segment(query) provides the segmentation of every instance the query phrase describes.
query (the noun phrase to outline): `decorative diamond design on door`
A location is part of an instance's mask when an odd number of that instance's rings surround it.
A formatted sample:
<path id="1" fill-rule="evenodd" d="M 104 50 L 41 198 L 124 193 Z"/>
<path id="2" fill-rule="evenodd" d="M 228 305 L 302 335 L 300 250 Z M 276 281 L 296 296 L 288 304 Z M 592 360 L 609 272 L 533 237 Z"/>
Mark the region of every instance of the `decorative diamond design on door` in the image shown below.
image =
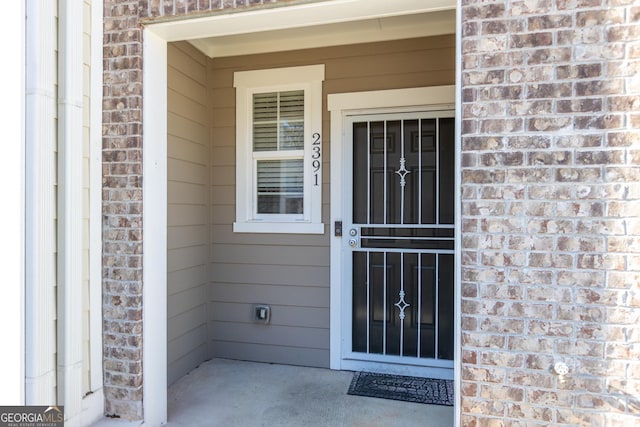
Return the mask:
<path id="1" fill-rule="evenodd" d="M 399 319 L 404 320 L 405 318 L 405 309 L 411 305 L 407 303 L 406 303 L 404 297 L 405 299 L 405 294 L 404 290 L 399 291 L 399 296 L 400 300 L 394 304 L 394 305 L 400 309 L 400 311 L 398 315 Z"/>
<path id="2" fill-rule="evenodd" d="M 406 175 L 410 173 L 410 171 L 406 169 L 405 164 L 406 166 L 406 160 L 404 157 L 400 158 L 400 168 L 394 172 L 400 176 L 400 186 L 404 188 L 406 184 L 405 177 Z"/>

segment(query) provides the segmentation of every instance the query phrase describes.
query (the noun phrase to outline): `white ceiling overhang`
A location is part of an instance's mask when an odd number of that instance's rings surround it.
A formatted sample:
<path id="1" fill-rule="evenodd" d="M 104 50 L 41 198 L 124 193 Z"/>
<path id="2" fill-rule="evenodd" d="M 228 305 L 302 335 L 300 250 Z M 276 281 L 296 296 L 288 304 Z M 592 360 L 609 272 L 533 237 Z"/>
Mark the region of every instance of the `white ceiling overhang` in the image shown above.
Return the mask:
<path id="1" fill-rule="evenodd" d="M 329 0 L 281 7 L 260 8 L 216 14 L 211 16 L 147 24 L 147 28 L 167 41 L 188 40 L 209 57 L 216 57 L 280 51 L 409 38 L 451 33 L 455 32 L 455 0 Z"/>

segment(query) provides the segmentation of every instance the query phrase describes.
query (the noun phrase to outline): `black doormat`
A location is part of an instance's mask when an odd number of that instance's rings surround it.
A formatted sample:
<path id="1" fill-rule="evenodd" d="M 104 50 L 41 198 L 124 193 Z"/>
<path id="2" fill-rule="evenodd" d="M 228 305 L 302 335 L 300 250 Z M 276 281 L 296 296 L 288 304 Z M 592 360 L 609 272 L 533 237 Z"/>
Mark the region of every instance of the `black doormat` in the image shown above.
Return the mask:
<path id="1" fill-rule="evenodd" d="M 413 377 L 363 372 L 355 372 L 347 394 L 405 401 L 419 403 L 453 406 L 454 402 L 454 388 L 453 381 L 447 380 Z"/>

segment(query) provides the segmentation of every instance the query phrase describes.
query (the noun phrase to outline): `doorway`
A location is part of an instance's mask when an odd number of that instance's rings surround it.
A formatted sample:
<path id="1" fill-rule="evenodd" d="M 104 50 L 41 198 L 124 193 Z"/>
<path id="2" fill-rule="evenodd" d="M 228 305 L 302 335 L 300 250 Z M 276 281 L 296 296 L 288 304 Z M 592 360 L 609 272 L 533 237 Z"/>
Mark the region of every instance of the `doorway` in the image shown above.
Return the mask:
<path id="1" fill-rule="evenodd" d="M 341 350 L 332 352 L 332 368 L 446 378 L 453 378 L 454 341 L 455 235 L 455 115 L 451 107 L 438 103 L 449 98 L 450 87 L 378 91 L 380 96 L 367 97 L 372 94 L 337 95 L 330 100 L 333 130 L 341 127 L 340 134 L 332 133 L 332 141 L 340 137 L 340 156 L 332 171 L 339 167 L 341 177 L 332 188 L 337 194 L 333 194 L 334 243 L 332 255 L 339 270 L 333 269 L 335 284 L 331 289 L 339 291 L 341 312 L 333 317 L 341 320 L 332 325 L 332 330 L 339 329 L 339 338 L 334 341 Z M 433 105 L 411 107 L 402 105 L 421 92 L 425 97 L 415 97 L 416 103 L 432 98 Z M 383 107 L 366 109 L 348 107 L 372 106 L 381 102 Z"/>
<path id="2" fill-rule="evenodd" d="M 344 272 L 346 320 L 344 358 L 380 363 L 376 370 L 385 371 L 385 364 L 443 367 L 452 367 L 453 353 L 454 180 L 454 121 L 452 111 L 351 116 L 345 122 L 345 158 L 352 166 L 352 172 L 346 175 L 344 185 L 348 196 L 345 203 Z"/>
<path id="3" fill-rule="evenodd" d="M 166 376 L 167 296 L 165 290 L 167 281 L 167 236 L 166 197 L 167 167 L 166 120 L 157 121 L 157 117 L 165 117 L 167 101 L 166 85 L 167 77 L 167 42 L 187 39 L 192 40 L 210 37 L 216 42 L 216 46 L 231 46 L 236 54 L 238 49 L 225 36 L 244 32 L 257 34 L 262 39 L 262 31 L 278 30 L 273 25 L 288 27 L 295 21 L 295 28 L 303 28 L 319 23 L 346 22 L 348 18 L 347 12 L 355 14 L 354 20 L 363 21 L 371 17 L 376 28 L 380 28 L 379 17 L 398 15 L 393 10 L 400 10 L 402 16 L 416 17 L 415 31 L 439 31 L 443 34 L 452 34 L 453 20 L 435 11 L 442 9 L 442 5 L 397 3 L 362 1 L 358 0 L 348 4 L 319 2 L 313 4 L 260 10 L 255 13 L 222 14 L 197 20 L 171 20 L 145 25 L 144 46 L 144 102 L 143 119 L 145 140 L 157 142 L 145 145 L 143 191 L 145 195 L 143 214 L 145 229 L 145 250 L 142 264 L 155 266 L 145 270 L 143 291 L 145 304 L 144 319 L 144 405 L 145 421 L 154 424 L 156 420 L 166 419 Z M 334 267 L 333 242 L 331 256 L 331 367 L 335 366 L 334 349 L 340 350 L 340 346 L 334 346 L 335 317 L 334 312 L 334 297 L 339 295 L 334 292 Z M 442 69 L 438 64 L 436 80 L 427 84 L 441 84 L 452 81 L 452 71 Z M 351 78 L 347 90 L 363 90 L 360 79 Z M 402 24 L 400 38 L 414 38 L 417 34 Z M 448 107 L 453 107 L 453 85 L 446 88 Z M 424 25 L 433 9 L 433 17 L 444 18 L 435 25 Z M 322 13 L 309 13 L 309 7 L 328 10 L 329 15 Z M 411 80 L 405 84 L 421 85 L 425 82 Z M 454 10 L 454 5 L 448 0 L 446 9 Z M 332 152 L 331 170 L 338 163 L 334 161 Z M 261 43 L 251 43 L 251 47 L 261 47 Z M 267 19 L 275 13 L 280 19 Z M 335 87 L 336 94 L 346 88 Z M 332 219 L 335 206 L 332 200 L 331 205 Z M 430 57 L 430 63 L 441 64 Z M 367 8 L 357 7 L 365 3 Z M 424 103 L 425 98 L 421 98 L 420 105 Z M 310 22 L 307 18 L 313 18 L 315 22 Z M 384 7 L 378 12 L 376 7 Z M 299 40 L 295 37 L 288 38 L 292 40 Z M 345 40 L 340 37 L 340 44 Z"/>

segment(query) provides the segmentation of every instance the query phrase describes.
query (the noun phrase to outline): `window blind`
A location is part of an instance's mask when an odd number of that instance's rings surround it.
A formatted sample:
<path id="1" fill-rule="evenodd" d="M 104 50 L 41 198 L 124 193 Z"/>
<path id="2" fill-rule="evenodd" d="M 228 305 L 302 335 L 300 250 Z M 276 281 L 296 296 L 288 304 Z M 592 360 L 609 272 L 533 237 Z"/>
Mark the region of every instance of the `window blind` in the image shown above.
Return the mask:
<path id="1" fill-rule="evenodd" d="M 295 91 L 260 93 L 253 94 L 253 151 L 302 150 L 304 145 L 304 90 Z"/>
<path id="2" fill-rule="evenodd" d="M 257 161 L 257 183 L 258 213 L 273 214 L 291 214 L 302 213 L 304 185 L 303 178 L 303 159 L 285 159 L 283 160 L 261 160 Z"/>

